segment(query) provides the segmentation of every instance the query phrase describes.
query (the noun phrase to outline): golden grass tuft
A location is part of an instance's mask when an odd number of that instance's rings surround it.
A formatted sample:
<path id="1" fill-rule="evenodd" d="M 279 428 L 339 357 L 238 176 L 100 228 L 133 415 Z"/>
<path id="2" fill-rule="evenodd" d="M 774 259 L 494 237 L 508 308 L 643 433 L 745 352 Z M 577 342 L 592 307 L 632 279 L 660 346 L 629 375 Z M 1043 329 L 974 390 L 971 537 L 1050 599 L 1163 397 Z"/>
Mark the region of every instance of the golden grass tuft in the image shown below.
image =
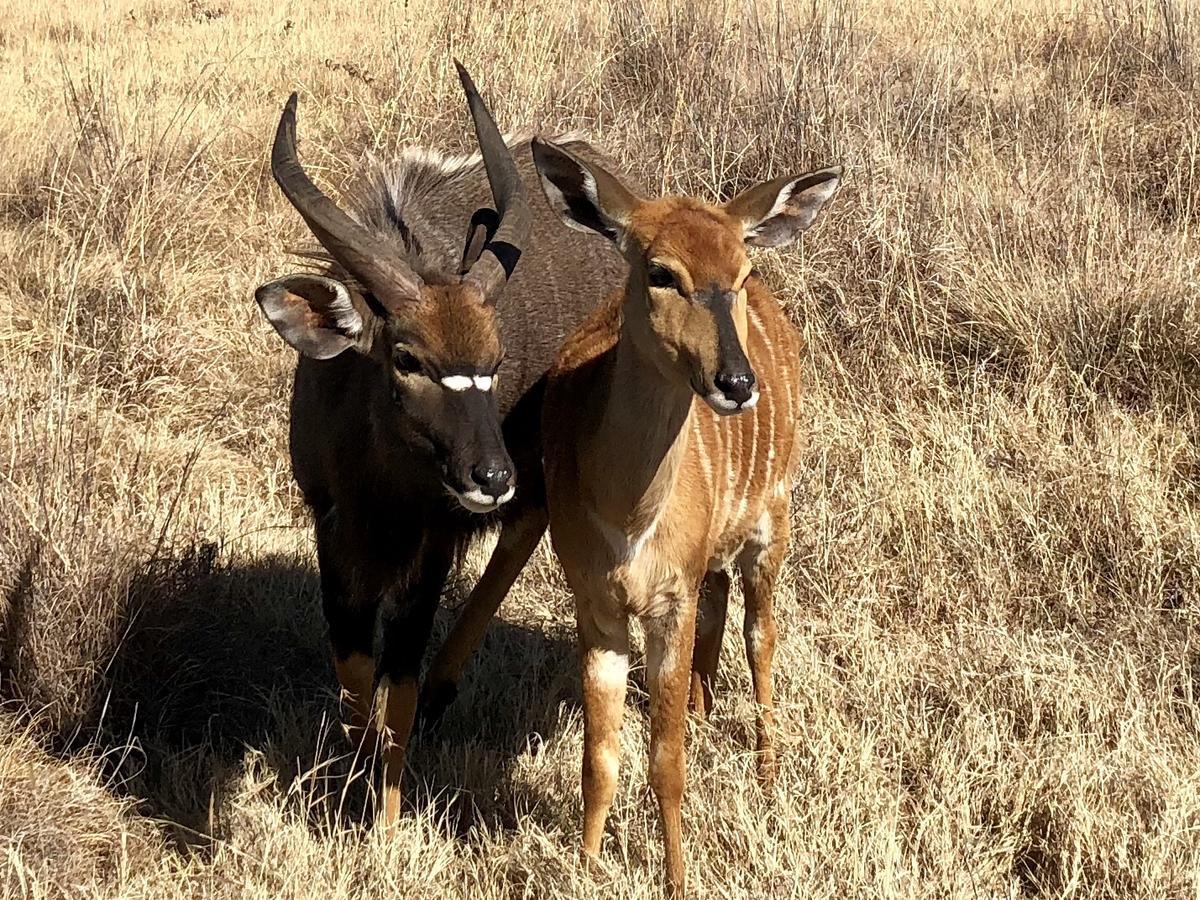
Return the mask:
<path id="1" fill-rule="evenodd" d="M 253 287 L 288 270 L 305 231 L 268 177 L 267 143 L 284 97 L 298 89 L 304 157 L 325 184 L 344 185 L 363 157 L 419 142 L 458 152 L 470 137 L 450 57 L 464 59 L 506 127 L 584 128 L 652 188 L 725 196 L 765 176 L 841 162 L 851 173 L 840 198 L 800 248 L 757 259 L 806 336 L 808 444 L 796 493 L 795 536 L 780 606 L 781 779 L 769 796 L 753 782 L 750 693 L 736 628 L 728 636 L 715 718 L 692 727 L 684 835 L 698 897 L 1187 897 L 1200 890 L 1200 654 L 1195 641 L 1200 570 L 1200 411 L 1198 47 L 1195 9 L 1175 0 L 773 4 L 473 2 L 451 17 L 429 0 L 348 9 L 327 0 L 294 0 L 274 10 L 245 0 L 146 0 L 109 4 L 0 4 L 0 795 L 0 891 L 9 896 L 656 897 L 660 846 L 644 774 L 645 703 L 627 714 L 624 771 L 600 872 L 578 860 L 580 727 L 569 592 L 545 547 L 517 585 L 439 736 L 422 739 L 412 752 L 410 811 L 393 835 L 363 828 L 369 789 L 339 735 L 308 527 L 287 469 L 286 406 L 292 358 L 253 307 Z"/>

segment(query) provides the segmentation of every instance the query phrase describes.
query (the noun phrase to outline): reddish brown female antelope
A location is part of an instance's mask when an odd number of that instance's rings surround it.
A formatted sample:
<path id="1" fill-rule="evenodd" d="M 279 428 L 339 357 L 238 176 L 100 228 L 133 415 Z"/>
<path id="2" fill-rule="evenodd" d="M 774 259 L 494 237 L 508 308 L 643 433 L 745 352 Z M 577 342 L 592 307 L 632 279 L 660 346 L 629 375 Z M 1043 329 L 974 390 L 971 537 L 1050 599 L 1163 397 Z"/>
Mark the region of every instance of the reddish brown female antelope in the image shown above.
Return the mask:
<path id="1" fill-rule="evenodd" d="M 603 168 L 554 143 L 534 139 L 533 152 L 547 199 L 571 226 L 596 231 L 615 242 L 631 266 L 625 286 L 567 341 L 549 375 L 543 410 L 544 459 L 552 541 L 575 595 L 584 695 L 583 848 L 595 856 L 614 794 L 628 664 L 630 617 L 639 617 L 645 628 L 651 731 L 649 775 L 663 824 L 667 885 L 676 895 L 685 889 L 680 817 L 684 780 L 684 725 L 688 695 L 701 716 L 709 711 L 725 619 L 731 563 L 739 566 L 745 588 L 744 634 L 757 708 L 757 762 L 761 780 L 769 783 L 775 771 L 771 666 L 776 637 L 772 594 L 789 539 L 790 488 L 797 436 L 800 336 L 752 269 L 745 245 L 778 246 L 808 227 L 837 189 L 842 170 L 835 168 L 763 182 L 720 207 L 680 196 L 648 201 L 636 196 Z"/>
<path id="2" fill-rule="evenodd" d="M 292 397 L 290 438 L 293 473 L 313 513 L 324 610 L 351 734 L 382 748 L 383 786 L 379 817 L 388 823 L 400 813 L 401 777 L 418 697 L 417 678 L 447 575 L 463 546 L 490 525 L 501 524 L 496 550 L 426 681 L 431 714 L 445 704 L 482 632 L 545 530 L 539 424 L 542 377 L 562 339 L 592 309 L 586 286 L 599 277 L 618 277 L 624 266 L 615 254 L 581 254 L 563 235 L 554 212 L 528 204 L 525 181 L 537 180 L 529 160 L 519 169 L 468 75 L 459 68 L 479 143 L 480 157 L 449 159 L 427 150 L 407 151 L 396 164 L 381 167 L 357 199 L 357 217 L 351 217 L 315 186 L 299 163 L 296 145 L 296 96 L 287 103 L 277 130 L 271 161 L 274 178 L 329 256 L 322 272 L 290 275 L 259 287 L 255 297 L 282 338 L 300 352 Z M 593 153 L 585 144 L 571 143 L 578 153 Z"/>

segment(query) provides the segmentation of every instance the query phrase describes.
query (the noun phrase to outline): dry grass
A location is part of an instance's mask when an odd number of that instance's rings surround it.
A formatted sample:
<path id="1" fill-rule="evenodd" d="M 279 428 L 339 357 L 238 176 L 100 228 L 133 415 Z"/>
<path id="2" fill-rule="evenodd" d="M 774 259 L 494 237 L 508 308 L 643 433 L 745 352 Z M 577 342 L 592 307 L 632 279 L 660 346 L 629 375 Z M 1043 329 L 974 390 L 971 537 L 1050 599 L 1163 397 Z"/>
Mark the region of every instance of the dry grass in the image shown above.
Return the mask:
<path id="1" fill-rule="evenodd" d="M 844 161 L 852 177 L 829 216 L 798 250 L 759 261 L 807 335 L 810 426 L 780 625 L 781 781 L 768 797 L 753 783 L 747 675 L 731 632 L 715 720 L 692 730 L 685 836 L 698 896 L 1195 897 L 1200 890 L 1200 654 L 1196 634 L 1200 574 L 1199 21 L 1190 4 L 1162 0 L 889 2 L 659 4 L 474 1 L 452 20 L 424 0 L 345 9 L 326 0 L 294 0 L 270 12 L 248 0 L 153 0 L 108 4 L 1 2 L 0 13 L 0 690 L 0 887 L 13 896 L 648 897 L 657 893 L 658 835 L 644 780 L 645 709 L 627 717 L 626 763 L 601 873 L 578 861 L 580 724 L 567 591 L 544 549 L 511 598 L 441 736 L 421 742 L 412 760 L 412 810 L 394 835 L 360 828 L 366 795 L 339 738 L 307 527 L 286 467 L 285 420 L 291 357 L 252 307 L 252 288 L 286 271 L 303 231 L 266 174 L 266 143 L 286 92 L 301 90 L 305 155 L 327 183 L 343 183 L 362 154 L 418 141 L 460 150 L 468 134 L 449 55 L 466 60 L 508 126 L 585 127 L 652 185 L 726 194 L 766 174 Z"/>

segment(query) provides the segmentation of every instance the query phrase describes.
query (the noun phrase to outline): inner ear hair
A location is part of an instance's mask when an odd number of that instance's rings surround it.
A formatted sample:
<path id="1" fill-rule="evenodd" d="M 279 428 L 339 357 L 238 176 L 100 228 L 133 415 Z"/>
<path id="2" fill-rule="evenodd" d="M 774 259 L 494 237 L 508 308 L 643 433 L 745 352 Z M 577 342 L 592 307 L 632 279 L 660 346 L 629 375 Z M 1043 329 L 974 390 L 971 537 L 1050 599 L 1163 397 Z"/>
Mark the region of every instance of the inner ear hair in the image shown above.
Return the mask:
<path id="1" fill-rule="evenodd" d="M 616 177 L 597 164 L 584 160 L 557 144 L 535 137 L 530 144 L 543 192 L 549 204 L 568 225 L 578 230 L 595 232 L 618 242 L 631 213 L 640 201 Z"/>
<path id="2" fill-rule="evenodd" d="M 742 221 L 746 242 L 753 245 L 771 247 L 786 243 L 811 226 L 819 212 L 838 190 L 843 171 L 840 165 L 796 176 L 786 176 L 768 181 L 751 188 L 729 201 L 725 207 L 726 212 Z"/>
<path id="3" fill-rule="evenodd" d="M 344 284 L 332 278 L 307 273 L 286 276 L 260 286 L 255 293 L 256 300 L 273 327 L 288 343 L 303 354 L 318 359 L 327 359 L 359 344 L 365 330 L 364 318 Z"/>

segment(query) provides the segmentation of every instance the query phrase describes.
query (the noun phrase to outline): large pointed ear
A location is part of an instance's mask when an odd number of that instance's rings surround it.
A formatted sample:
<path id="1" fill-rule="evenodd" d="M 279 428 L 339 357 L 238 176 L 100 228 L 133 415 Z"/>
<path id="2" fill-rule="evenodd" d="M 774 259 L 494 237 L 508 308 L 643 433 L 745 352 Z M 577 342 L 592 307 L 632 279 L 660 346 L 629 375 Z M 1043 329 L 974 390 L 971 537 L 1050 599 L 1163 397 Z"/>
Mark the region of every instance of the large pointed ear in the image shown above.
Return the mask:
<path id="1" fill-rule="evenodd" d="M 822 208 L 838 190 L 843 172 L 842 167 L 836 166 L 798 176 L 787 176 L 762 183 L 740 194 L 725 205 L 726 212 L 743 222 L 745 243 L 755 246 L 774 247 L 790 242 L 811 225 Z"/>
<path id="2" fill-rule="evenodd" d="M 578 230 L 596 232 L 620 244 L 632 213 L 641 201 L 614 176 L 596 164 L 584 160 L 550 141 L 535 136 L 530 145 L 547 203 L 570 226 Z"/>
<path id="3" fill-rule="evenodd" d="M 363 315 L 355 306 L 348 290 L 343 284 L 331 278 L 309 274 L 295 274 L 264 284 L 255 291 L 255 298 L 265 315 L 284 340 L 303 355 L 318 359 L 329 359 L 358 344 L 364 331 Z"/>

